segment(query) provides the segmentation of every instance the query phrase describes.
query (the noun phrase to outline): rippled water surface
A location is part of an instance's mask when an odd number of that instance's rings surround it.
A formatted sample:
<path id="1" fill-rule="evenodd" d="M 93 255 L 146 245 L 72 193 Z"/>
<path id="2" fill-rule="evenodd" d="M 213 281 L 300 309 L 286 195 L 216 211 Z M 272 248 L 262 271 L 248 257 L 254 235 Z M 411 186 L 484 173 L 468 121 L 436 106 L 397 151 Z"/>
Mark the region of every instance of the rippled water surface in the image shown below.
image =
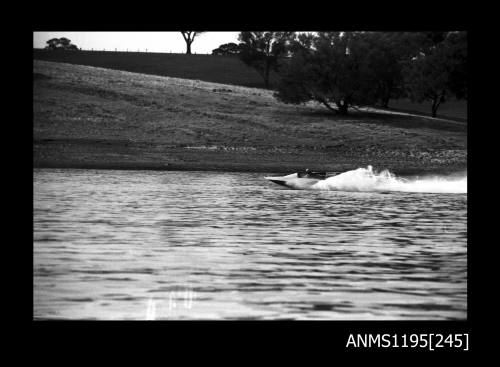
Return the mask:
<path id="1" fill-rule="evenodd" d="M 39 319 L 251 319 L 465 319 L 467 314 L 467 243 L 466 238 L 467 194 L 402 193 L 290 190 L 262 179 L 269 173 L 168 172 L 101 170 L 37 169 L 34 173 L 34 318 Z"/>

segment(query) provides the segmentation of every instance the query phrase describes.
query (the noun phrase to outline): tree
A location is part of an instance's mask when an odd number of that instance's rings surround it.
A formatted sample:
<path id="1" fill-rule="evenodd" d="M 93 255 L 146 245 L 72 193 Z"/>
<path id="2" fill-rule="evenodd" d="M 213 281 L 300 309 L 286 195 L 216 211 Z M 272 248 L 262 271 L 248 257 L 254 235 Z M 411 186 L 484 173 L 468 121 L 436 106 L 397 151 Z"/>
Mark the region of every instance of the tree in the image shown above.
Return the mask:
<path id="1" fill-rule="evenodd" d="M 61 49 L 62 50 L 76 50 L 79 48 L 75 45 L 73 43 L 72 45 L 70 40 L 66 38 L 62 37 L 64 38 L 55 38 L 51 39 L 46 42 L 47 44 L 46 49 L 55 50 Z"/>
<path id="2" fill-rule="evenodd" d="M 66 48 L 70 45 L 71 41 L 67 38 L 63 37 L 59 39 L 59 42 L 62 48 Z"/>
<path id="3" fill-rule="evenodd" d="M 377 89 L 373 88 L 376 82 L 375 76 L 370 60 L 366 56 L 369 50 L 369 44 L 359 32 L 319 32 L 318 34 L 299 37 L 291 47 L 293 54 L 289 63 L 283 69 L 280 76 L 276 98 L 286 103 L 298 104 L 313 100 L 322 104 L 330 110 L 345 115 L 352 104 L 370 104 L 378 99 Z"/>
<path id="4" fill-rule="evenodd" d="M 448 57 L 450 64 L 450 77 L 448 86 L 450 90 L 455 96 L 458 99 L 468 99 L 467 66 L 467 32 L 451 32 L 447 37 L 446 41 L 448 45 Z"/>
<path id="5" fill-rule="evenodd" d="M 432 38 L 429 36 L 430 41 L 423 47 L 418 55 L 412 59 L 407 68 L 406 83 L 409 96 L 412 101 L 420 103 L 426 101 L 431 102 L 431 108 L 432 116 L 436 117 L 438 109 L 451 95 L 458 99 L 467 98 L 467 38 L 465 32 L 448 32 L 441 37 L 435 36 Z"/>
<path id="6" fill-rule="evenodd" d="M 238 55 L 242 50 L 242 45 L 234 43 L 227 43 L 221 45 L 217 48 L 212 51 L 212 55 L 219 55 L 217 56 L 226 55 Z"/>
<path id="7" fill-rule="evenodd" d="M 416 33 L 402 32 L 360 32 L 360 36 L 367 42 L 367 52 L 366 56 L 369 60 L 374 76 L 376 83 L 373 87 L 377 89 L 377 93 L 379 97 L 379 101 L 382 107 L 388 107 L 390 99 L 397 99 L 405 96 L 404 79 L 404 69 L 407 61 L 416 54 L 415 41 L 418 36 Z"/>
<path id="8" fill-rule="evenodd" d="M 294 32 L 241 32 L 238 39 L 241 43 L 241 50 L 239 54 L 242 61 L 256 70 L 262 77 L 267 88 L 270 84 L 270 74 L 271 70 L 278 71 L 280 64 L 280 59 L 287 55 L 287 51 L 288 44 L 294 39 Z"/>
<path id="9" fill-rule="evenodd" d="M 186 43 L 187 48 L 186 50 L 186 54 L 191 54 L 191 45 L 193 42 L 196 36 L 206 32 L 198 31 L 181 31 L 181 33 Z"/>
<path id="10" fill-rule="evenodd" d="M 46 49 L 52 49 L 50 50 L 57 49 L 60 43 L 58 38 L 52 38 L 46 42 L 47 44 Z"/>

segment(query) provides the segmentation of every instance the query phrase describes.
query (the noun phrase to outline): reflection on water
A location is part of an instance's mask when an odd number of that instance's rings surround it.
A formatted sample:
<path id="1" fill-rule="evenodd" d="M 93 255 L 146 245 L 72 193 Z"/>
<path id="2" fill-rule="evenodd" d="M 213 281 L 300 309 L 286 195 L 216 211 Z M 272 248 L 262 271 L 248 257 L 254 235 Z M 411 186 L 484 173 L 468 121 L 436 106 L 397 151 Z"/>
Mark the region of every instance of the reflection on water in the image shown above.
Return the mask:
<path id="1" fill-rule="evenodd" d="M 172 172 L 36 169 L 34 173 L 34 318 L 39 319 L 325 319 L 466 319 L 467 264 L 466 194 L 393 193 L 289 190 L 262 179 L 267 174 L 199 172 Z"/>

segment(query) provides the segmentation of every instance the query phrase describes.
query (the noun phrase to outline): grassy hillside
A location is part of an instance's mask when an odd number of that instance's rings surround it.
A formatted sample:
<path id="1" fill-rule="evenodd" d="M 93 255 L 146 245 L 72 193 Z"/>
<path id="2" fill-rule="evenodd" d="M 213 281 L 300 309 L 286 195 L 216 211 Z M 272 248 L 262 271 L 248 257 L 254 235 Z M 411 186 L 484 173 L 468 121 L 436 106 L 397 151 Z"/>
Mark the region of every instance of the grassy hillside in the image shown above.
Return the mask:
<path id="1" fill-rule="evenodd" d="M 33 59 L 99 67 L 146 74 L 200 80 L 218 83 L 260 88 L 264 87 L 263 79 L 254 69 L 249 67 L 236 57 L 226 56 L 196 55 L 157 53 L 125 52 L 85 51 L 66 51 L 62 50 L 54 51 L 39 49 L 34 49 Z"/>
<path id="2" fill-rule="evenodd" d="M 264 88 L 263 80 L 257 72 L 243 63 L 237 57 L 222 56 L 155 53 L 125 52 L 87 51 L 52 51 L 41 49 L 34 49 L 34 59 L 41 60 L 99 67 L 133 72 L 146 74 L 199 80 L 218 83 L 260 88 Z M 441 106 L 438 112 L 438 117 L 451 118 L 466 120 L 467 116 L 467 103 L 463 101 L 457 101 L 451 100 Z M 404 99 L 390 101 L 390 109 L 415 112 L 430 116 L 431 110 L 430 104 L 416 104 Z M 271 83 L 276 77 L 271 74 Z"/>
<path id="3" fill-rule="evenodd" d="M 330 114 L 323 107 L 312 104 L 304 106 L 292 106 L 283 104 L 273 99 L 271 91 L 182 79 L 141 74 L 92 67 L 40 61 L 34 61 L 34 167 L 101 167 L 114 168 L 250 170 L 272 172 L 285 172 L 306 168 L 340 171 L 370 164 L 379 169 L 388 168 L 398 172 L 452 171 L 466 168 L 467 148 L 466 124 L 458 122 L 395 113 L 356 111 L 349 116 L 342 117 Z"/>
<path id="4" fill-rule="evenodd" d="M 467 101 L 451 99 L 439 107 L 437 117 L 449 118 L 464 122 L 467 122 Z M 431 108 L 430 104 L 421 104 L 413 103 L 407 99 L 400 99 L 396 100 L 391 100 L 389 104 L 389 110 L 394 111 L 398 111 L 411 112 L 416 114 L 431 115 Z"/>

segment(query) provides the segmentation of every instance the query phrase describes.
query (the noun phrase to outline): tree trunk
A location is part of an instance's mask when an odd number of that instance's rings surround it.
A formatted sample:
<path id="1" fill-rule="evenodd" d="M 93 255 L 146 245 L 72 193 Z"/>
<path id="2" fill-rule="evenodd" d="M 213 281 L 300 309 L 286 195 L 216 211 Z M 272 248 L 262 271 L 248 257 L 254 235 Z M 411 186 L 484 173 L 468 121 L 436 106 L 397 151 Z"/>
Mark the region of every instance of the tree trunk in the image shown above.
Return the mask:
<path id="1" fill-rule="evenodd" d="M 336 103 L 338 108 L 338 113 L 341 115 L 348 115 L 348 103 L 347 103 L 344 101 L 340 102 L 338 102 Z"/>
<path id="2" fill-rule="evenodd" d="M 436 117 L 437 115 L 437 111 L 441 103 L 444 101 L 445 91 L 443 90 L 441 94 L 441 95 L 435 97 L 433 101 L 432 108 L 432 117 Z"/>
<path id="3" fill-rule="evenodd" d="M 384 96 L 382 102 L 383 107 L 385 108 L 389 108 L 389 101 L 391 98 L 391 93 L 393 89 L 393 82 L 389 81 L 387 81 L 385 85 L 385 91 Z"/>
<path id="4" fill-rule="evenodd" d="M 340 109 L 339 110 L 340 115 L 348 115 L 348 105 L 346 104 L 342 104 Z"/>
<path id="5" fill-rule="evenodd" d="M 270 65 L 266 63 L 266 67 L 264 75 L 264 81 L 266 88 L 269 88 L 270 69 Z"/>
<path id="6" fill-rule="evenodd" d="M 437 115 L 437 110 L 438 106 L 434 103 L 433 102 L 432 111 L 432 117 L 436 117 Z"/>
<path id="7" fill-rule="evenodd" d="M 389 96 L 385 96 L 387 97 L 383 97 L 382 102 L 382 107 L 385 108 L 389 108 L 388 106 L 390 98 Z"/>
<path id="8" fill-rule="evenodd" d="M 186 54 L 191 54 L 191 42 L 187 41 L 186 42 L 187 47 Z"/>

